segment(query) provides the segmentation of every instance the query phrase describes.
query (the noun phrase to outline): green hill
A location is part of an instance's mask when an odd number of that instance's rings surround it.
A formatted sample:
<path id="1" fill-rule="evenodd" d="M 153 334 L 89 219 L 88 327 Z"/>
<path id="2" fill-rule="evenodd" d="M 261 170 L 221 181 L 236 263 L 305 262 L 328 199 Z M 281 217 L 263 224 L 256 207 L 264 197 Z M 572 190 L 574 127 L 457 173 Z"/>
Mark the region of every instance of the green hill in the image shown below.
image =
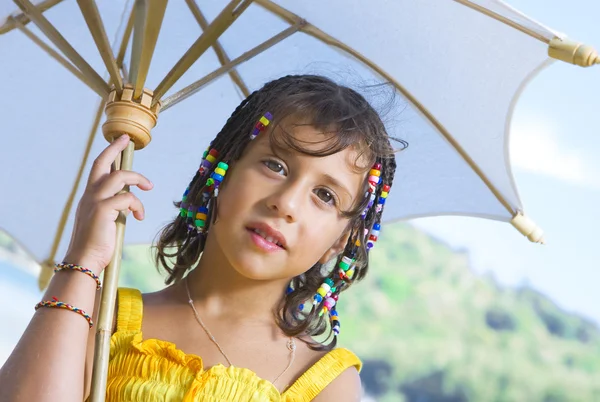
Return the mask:
<path id="1" fill-rule="evenodd" d="M 369 275 L 340 298 L 339 309 L 342 324 L 341 345 L 353 349 L 363 360 L 364 366 L 361 376 L 367 392 L 378 401 L 431 402 L 522 402 L 600 401 L 600 329 L 588 320 L 560 309 L 549 298 L 530 288 L 502 288 L 492 278 L 475 275 L 470 269 L 467 252 L 458 252 L 405 224 L 387 225 L 373 253 Z M 135 286 L 146 292 L 162 288 L 162 279 L 153 266 L 147 246 L 130 246 L 125 249 L 121 282 L 123 286 Z"/>
<path id="2" fill-rule="evenodd" d="M 366 387 L 386 401 L 404 400 L 409 402 L 520 401 L 559 402 L 566 401 L 600 401 L 600 330 L 588 320 L 561 310 L 547 297 L 529 288 L 501 288 L 490 278 L 477 276 L 470 270 L 467 253 L 458 253 L 407 225 L 388 225 L 372 255 L 372 269 L 367 278 L 345 297 L 340 306 L 343 323 L 343 342 L 365 358 Z M 379 371 L 379 375 L 370 379 L 369 367 Z"/>

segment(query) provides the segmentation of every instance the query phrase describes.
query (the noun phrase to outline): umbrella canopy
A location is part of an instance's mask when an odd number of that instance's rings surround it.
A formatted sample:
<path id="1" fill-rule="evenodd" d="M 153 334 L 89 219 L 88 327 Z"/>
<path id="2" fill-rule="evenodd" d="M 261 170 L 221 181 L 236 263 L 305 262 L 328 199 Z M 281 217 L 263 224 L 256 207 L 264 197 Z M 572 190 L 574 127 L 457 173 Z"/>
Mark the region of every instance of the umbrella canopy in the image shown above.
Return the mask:
<path id="1" fill-rule="evenodd" d="M 509 140 L 512 112 L 527 83 L 554 60 L 551 56 L 584 65 L 600 64 L 600 58 L 592 49 L 569 42 L 564 34 L 551 30 L 500 1 L 432 0 L 363 2 L 357 0 L 257 1 L 209 2 L 200 8 L 192 0 L 166 8 L 166 1 L 154 1 L 148 12 L 145 1 L 131 2 L 124 7 L 110 2 L 93 7 L 93 2 L 62 3 L 58 0 L 48 0 L 38 3 L 39 14 L 28 0 L 14 0 L 24 12 L 9 15 L 0 26 L 0 50 L 8 72 L 4 79 L 19 77 L 20 83 L 9 87 L 33 96 L 2 97 L 3 121 L 10 120 L 13 146 L 0 148 L 2 164 L 0 210 L 4 211 L 0 226 L 18 240 L 39 262 L 60 258 L 67 247 L 74 207 L 65 213 L 65 205 L 74 186 L 86 146 L 94 156 L 106 143 L 100 134 L 89 141 L 87 130 L 101 121 L 103 105 L 98 106 L 97 93 L 105 99 L 109 91 L 108 78 L 119 90 L 128 77 L 137 94 L 145 87 L 153 89 L 163 105 L 151 145 L 137 154 L 135 168 L 155 182 L 155 190 L 143 197 L 147 210 L 146 220 L 127 227 L 126 243 L 149 243 L 160 227 L 174 217 L 177 211 L 166 207 L 181 196 L 199 161 L 202 152 L 244 94 L 281 75 L 293 73 L 318 73 L 358 89 L 382 111 L 391 135 L 407 140 L 411 147 L 397 155 L 397 178 L 385 214 L 388 221 L 438 215 L 467 215 L 511 222 L 533 241 L 542 241 L 541 231 L 523 216 L 523 207 L 510 169 Z M 60 63 L 46 62 L 47 56 L 33 48 L 41 35 L 29 22 L 30 18 L 53 43 L 44 50 L 64 55 Z M 111 36 L 116 61 L 95 45 Z M 47 133 L 32 132 L 38 119 L 46 121 Z M 52 247 L 59 222 L 66 222 L 65 230 Z M 201 52 L 211 45 L 216 52 Z M 110 73 L 103 78 L 99 75 L 106 69 Z M 192 89 L 178 93 L 192 83 Z M 4 4 L 0 12 L 9 13 Z"/>

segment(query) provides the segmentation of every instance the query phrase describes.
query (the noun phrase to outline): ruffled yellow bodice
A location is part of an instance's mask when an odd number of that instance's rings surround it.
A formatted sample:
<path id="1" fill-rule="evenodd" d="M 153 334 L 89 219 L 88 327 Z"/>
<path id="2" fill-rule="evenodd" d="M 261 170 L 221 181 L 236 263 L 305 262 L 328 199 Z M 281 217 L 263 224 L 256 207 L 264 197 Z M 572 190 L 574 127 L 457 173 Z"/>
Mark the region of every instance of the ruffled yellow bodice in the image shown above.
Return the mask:
<path id="1" fill-rule="evenodd" d="M 120 288 L 118 294 L 118 305 L 117 328 L 111 339 L 111 346 L 106 400 L 110 402 L 119 401 L 169 402 L 182 401 L 222 402 L 241 401 L 272 402 L 302 402 L 311 400 L 332 381 L 347 368 L 354 366 L 360 371 L 361 361 L 349 350 L 340 348 L 333 350 L 324 356 L 291 385 L 285 392 L 280 393 L 272 383 L 259 377 L 249 369 L 217 365 L 205 370 L 202 359 L 198 356 L 184 353 L 172 343 L 156 339 L 143 339 L 141 329 L 143 306 L 140 292 L 136 289 Z"/>

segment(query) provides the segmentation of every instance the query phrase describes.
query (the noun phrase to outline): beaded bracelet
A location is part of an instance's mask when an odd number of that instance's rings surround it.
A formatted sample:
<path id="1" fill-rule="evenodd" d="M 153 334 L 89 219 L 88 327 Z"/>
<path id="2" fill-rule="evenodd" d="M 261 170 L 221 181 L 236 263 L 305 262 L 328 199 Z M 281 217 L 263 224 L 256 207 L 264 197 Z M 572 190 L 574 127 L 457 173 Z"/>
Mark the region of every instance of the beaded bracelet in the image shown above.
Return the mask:
<path id="1" fill-rule="evenodd" d="M 73 264 L 69 264 L 62 262 L 64 263 L 56 263 L 54 270 L 55 273 L 61 270 L 66 269 L 75 270 L 83 273 L 89 276 L 96 281 L 97 286 L 97 290 L 101 289 L 102 285 L 99 277 L 91 270 L 87 268 L 77 265 Z"/>
<path id="2" fill-rule="evenodd" d="M 93 328 L 93 322 L 91 317 L 86 313 L 82 310 L 67 303 L 59 301 L 56 297 L 52 297 L 53 301 L 41 301 L 35 305 L 35 309 L 36 311 L 41 307 L 60 308 L 75 312 L 85 318 L 88 322 L 89 328 Z"/>

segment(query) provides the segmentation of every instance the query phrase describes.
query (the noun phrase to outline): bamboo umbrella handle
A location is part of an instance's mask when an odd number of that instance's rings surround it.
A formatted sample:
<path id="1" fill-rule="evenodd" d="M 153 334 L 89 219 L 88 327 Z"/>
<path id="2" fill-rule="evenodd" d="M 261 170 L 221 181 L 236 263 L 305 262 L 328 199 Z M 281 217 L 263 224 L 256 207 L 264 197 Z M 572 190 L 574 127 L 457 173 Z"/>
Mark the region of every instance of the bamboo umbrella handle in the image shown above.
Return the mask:
<path id="1" fill-rule="evenodd" d="M 116 242 L 112 260 L 104 272 L 103 285 L 100 304 L 95 341 L 95 348 L 90 399 L 91 402 L 103 402 L 105 398 L 107 383 L 107 376 L 112 328 L 122 255 L 124 238 L 126 223 L 126 214 L 120 211 L 116 220 Z M 131 170 L 132 166 L 135 143 L 131 140 L 125 150 L 121 153 L 120 164 L 118 159 L 113 166 L 113 170 Z M 130 191 L 127 185 L 121 193 Z"/>
<path id="2" fill-rule="evenodd" d="M 144 89 L 140 97 L 134 99 L 134 90 L 130 84 L 126 84 L 120 94 L 114 89 L 109 95 L 105 110 L 107 119 L 102 128 L 104 137 L 110 142 L 124 134 L 130 135 L 131 140 L 126 148 L 117 159 L 113 165 L 113 170 L 131 170 L 133 162 L 133 155 L 135 150 L 144 148 L 151 140 L 151 130 L 155 125 L 161 102 L 152 105 L 153 97 L 152 91 Z M 116 240 L 115 249 L 110 263 L 104 272 L 103 285 L 100 302 L 96 333 L 90 398 L 90 402 L 104 402 L 106 397 L 107 377 L 110 349 L 110 340 L 112 333 L 112 326 L 115 309 L 126 222 L 126 214 L 120 211 L 116 221 Z M 121 191 L 128 192 L 130 188 L 126 187 Z"/>

